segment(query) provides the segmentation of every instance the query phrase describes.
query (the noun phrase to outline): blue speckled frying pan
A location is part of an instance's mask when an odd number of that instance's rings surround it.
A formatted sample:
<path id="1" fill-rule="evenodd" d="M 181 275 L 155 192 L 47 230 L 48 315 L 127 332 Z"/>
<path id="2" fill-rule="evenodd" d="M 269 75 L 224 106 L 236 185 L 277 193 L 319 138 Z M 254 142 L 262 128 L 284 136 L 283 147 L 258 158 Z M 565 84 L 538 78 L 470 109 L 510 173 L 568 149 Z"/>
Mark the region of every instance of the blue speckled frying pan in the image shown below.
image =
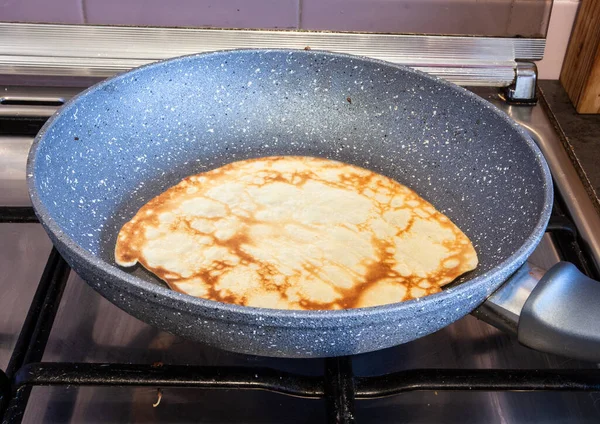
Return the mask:
<path id="1" fill-rule="evenodd" d="M 269 356 L 312 357 L 344 355 L 371 351 L 407 342 L 435 331 L 464 316 L 478 306 L 524 262 L 540 240 L 549 218 L 552 202 L 552 185 L 549 170 L 538 148 L 518 126 L 491 105 L 463 89 L 413 70 L 380 61 L 315 51 L 249 50 L 211 53 L 174 59 L 139 68 L 98 84 L 73 99 L 46 123 L 34 142 L 28 161 L 28 180 L 35 211 L 58 249 L 72 266 L 93 288 L 124 310 L 142 320 L 172 333 L 233 351 Z M 406 184 L 450 217 L 473 241 L 481 261 L 477 269 L 438 293 L 421 299 L 377 307 L 338 311 L 289 311 L 246 307 L 195 298 L 171 290 L 142 270 L 132 272 L 114 265 L 113 250 L 118 229 L 148 200 L 188 176 L 241 159 L 274 155 L 306 155 L 330 158 L 371 169 Z"/>

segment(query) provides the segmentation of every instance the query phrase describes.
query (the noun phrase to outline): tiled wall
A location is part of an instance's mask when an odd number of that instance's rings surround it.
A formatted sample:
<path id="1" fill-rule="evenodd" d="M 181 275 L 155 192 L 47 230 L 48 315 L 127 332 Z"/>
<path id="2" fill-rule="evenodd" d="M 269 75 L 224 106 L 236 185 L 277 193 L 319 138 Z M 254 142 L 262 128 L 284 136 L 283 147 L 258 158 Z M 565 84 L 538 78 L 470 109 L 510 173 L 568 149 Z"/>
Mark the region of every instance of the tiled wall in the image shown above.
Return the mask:
<path id="1" fill-rule="evenodd" d="M 301 0 L 301 28 L 323 30 L 329 29 L 347 31 L 363 31 L 478 35 L 501 36 L 509 35 L 540 36 L 545 33 L 551 2 L 543 0 L 325 0 Z M 523 20 L 523 15 L 528 16 L 527 20 Z"/>
<path id="2" fill-rule="evenodd" d="M 305 29 L 379 32 L 473 34 L 496 36 L 510 35 L 537 36 L 543 35 L 547 26 L 551 0 L 545 0 L 0 0 L 0 21 L 79 23 L 165 26 L 251 28 L 300 28 Z"/>
<path id="3" fill-rule="evenodd" d="M 0 0 L 0 21 L 17 22 L 41 22 L 64 23 L 83 23 L 83 7 L 82 0 Z"/>
<path id="4" fill-rule="evenodd" d="M 84 0 L 83 9 L 86 22 L 94 24 L 107 24 L 169 26 L 200 27 L 251 28 L 297 28 L 299 11 L 298 6 L 298 0 L 215 0 L 211 1 L 201 0 Z"/>

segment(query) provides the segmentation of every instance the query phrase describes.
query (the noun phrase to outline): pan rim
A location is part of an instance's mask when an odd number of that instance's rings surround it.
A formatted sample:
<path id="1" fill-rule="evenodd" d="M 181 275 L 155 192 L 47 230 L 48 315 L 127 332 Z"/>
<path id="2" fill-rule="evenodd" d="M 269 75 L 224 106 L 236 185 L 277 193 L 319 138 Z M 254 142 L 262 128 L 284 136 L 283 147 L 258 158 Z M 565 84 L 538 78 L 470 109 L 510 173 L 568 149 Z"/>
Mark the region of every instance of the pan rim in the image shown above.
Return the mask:
<path id="1" fill-rule="evenodd" d="M 359 318 L 372 320 L 403 310 L 427 308 L 435 309 L 446 307 L 446 302 L 502 274 L 505 269 L 512 272 L 522 265 L 541 240 L 550 217 L 553 201 L 553 187 L 551 173 L 540 149 L 526 131 L 503 112 L 475 94 L 462 87 L 412 68 L 377 59 L 362 56 L 319 50 L 308 50 L 283 48 L 279 49 L 231 49 L 186 55 L 154 62 L 119 74 L 95 84 L 72 98 L 48 119 L 36 136 L 28 154 L 26 172 L 28 189 L 34 210 L 41 224 L 56 242 L 65 247 L 77 260 L 86 263 L 91 273 L 119 282 L 112 284 L 137 296 L 149 304 L 159 304 L 164 307 L 166 301 L 170 301 L 169 309 L 179 309 L 175 305 L 186 305 L 228 314 L 236 314 L 254 321 L 258 315 L 263 319 L 272 319 L 279 326 L 299 326 L 291 322 L 286 325 L 285 319 L 311 320 L 313 327 L 316 322 L 327 323 L 345 318 Z M 370 307 L 339 310 L 296 310 L 261 308 L 224 303 L 180 293 L 169 288 L 152 284 L 104 261 L 80 245 L 53 219 L 38 193 L 34 171 L 40 144 L 46 133 L 61 116 L 62 112 L 89 94 L 120 79 L 125 78 L 148 69 L 182 61 L 192 60 L 206 56 L 253 53 L 266 53 L 275 52 L 293 54 L 320 55 L 365 61 L 415 74 L 452 90 L 486 107 L 492 106 L 491 111 L 506 123 L 522 137 L 523 141 L 533 152 L 542 172 L 544 205 L 536 223 L 522 245 L 506 259 L 481 275 L 435 294 L 407 301 Z M 494 283 L 494 290 L 504 283 L 503 279 Z M 221 318 L 230 321 L 235 319 L 226 315 Z"/>

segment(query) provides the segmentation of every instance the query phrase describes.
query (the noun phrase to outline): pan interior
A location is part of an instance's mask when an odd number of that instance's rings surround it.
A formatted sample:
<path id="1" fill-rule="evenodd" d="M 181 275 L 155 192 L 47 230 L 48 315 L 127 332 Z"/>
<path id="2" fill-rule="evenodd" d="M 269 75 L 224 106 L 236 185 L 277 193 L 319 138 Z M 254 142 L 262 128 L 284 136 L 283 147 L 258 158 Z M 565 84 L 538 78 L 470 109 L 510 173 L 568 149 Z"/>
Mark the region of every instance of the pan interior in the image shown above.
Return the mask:
<path id="1" fill-rule="evenodd" d="M 83 248 L 114 266 L 113 250 L 117 231 L 145 202 L 185 177 L 241 159 L 274 155 L 303 155 L 324 157 L 358 165 L 390 177 L 411 188 L 452 219 L 473 241 L 481 264 L 465 278 L 472 278 L 492 269 L 528 241 L 545 207 L 545 177 L 538 153 L 527 144 L 523 135 L 491 106 L 458 89 L 411 70 L 357 58 L 312 51 L 239 51 L 187 57 L 139 69 L 98 85 L 66 106 L 41 135 L 35 154 L 34 193 L 63 232 Z M 151 283 L 162 284 L 140 268 L 134 272 Z"/>

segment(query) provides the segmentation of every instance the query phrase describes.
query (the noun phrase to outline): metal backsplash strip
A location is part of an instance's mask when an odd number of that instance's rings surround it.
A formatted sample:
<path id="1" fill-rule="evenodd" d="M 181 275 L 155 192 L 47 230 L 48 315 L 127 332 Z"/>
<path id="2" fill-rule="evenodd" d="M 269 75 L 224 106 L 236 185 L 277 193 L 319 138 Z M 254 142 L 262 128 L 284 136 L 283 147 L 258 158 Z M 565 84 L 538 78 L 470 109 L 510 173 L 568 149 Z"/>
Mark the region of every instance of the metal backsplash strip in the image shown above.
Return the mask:
<path id="1" fill-rule="evenodd" d="M 106 77 L 154 61 L 187 54 L 237 48 L 309 48 L 366 56 L 413 67 L 463 85 L 507 86 L 514 80 L 515 59 L 540 60 L 544 54 L 545 39 L 438 36 L 291 31 L 235 30 L 169 28 L 39 24 L 0 23 L 0 74 L 79 76 Z"/>

